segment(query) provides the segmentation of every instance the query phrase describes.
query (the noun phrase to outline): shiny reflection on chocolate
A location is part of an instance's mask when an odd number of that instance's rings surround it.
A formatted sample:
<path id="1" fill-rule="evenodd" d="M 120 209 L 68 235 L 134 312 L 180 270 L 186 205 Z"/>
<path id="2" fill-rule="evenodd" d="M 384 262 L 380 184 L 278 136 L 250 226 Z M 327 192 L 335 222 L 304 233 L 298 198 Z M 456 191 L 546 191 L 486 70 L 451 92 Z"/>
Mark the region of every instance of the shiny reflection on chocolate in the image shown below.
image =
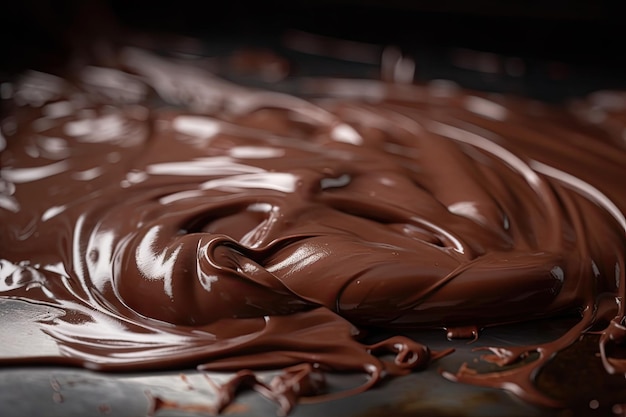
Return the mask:
<path id="1" fill-rule="evenodd" d="M 3 86 L 0 216 L 0 295 L 62 308 L 66 315 L 42 320 L 41 328 L 59 343 L 62 358 L 0 359 L 4 363 L 65 363 L 106 371 L 145 370 L 197 365 L 200 370 L 238 370 L 250 368 L 278 368 L 312 364 L 317 371 L 354 371 L 369 374 L 368 383 L 350 392 L 361 392 L 383 378 L 425 367 L 442 354 L 401 336 L 371 347 L 360 342 L 361 328 L 445 328 L 449 337 L 477 337 L 481 327 L 572 313 L 580 314 L 580 322 L 560 338 L 548 344 L 510 348 L 492 347 L 485 359 L 509 366 L 535 351 L 539 358 L 507 371 L 476 374 L 466 367 L 445 377 L 467 383 L 505 388 L 537 404 L 559 406 L 533 386 L 533 377 L 554 353 L 572 344 L 589 326 L 605 323 L 599 347 L 607 373 L 626 373 L 625 360 L 606 354 L 625 337 L 623 302 L 626 212 L 624 118 L 615 107 L 616 94 L 610 109 L 603 109 L 597 98 L 560 109 L 528 100 L 464 91 L 449 85 L 412 86 L 366 81 L 309 80 L 320 98 L 315 100 L 232 85 L 192 66 L 165 60 L 137 49 L 121 50 L 118 68 L 88 66 L 64 77 L 28 71 L 14 84 Z M 284 387 L 280 403 L 288 410 L 299 396 L 320 395 Z M 611 111 L 610 126 L 588 114 Z M 384 352 L 395 354 L 395 361 L 381 358 Z"/>

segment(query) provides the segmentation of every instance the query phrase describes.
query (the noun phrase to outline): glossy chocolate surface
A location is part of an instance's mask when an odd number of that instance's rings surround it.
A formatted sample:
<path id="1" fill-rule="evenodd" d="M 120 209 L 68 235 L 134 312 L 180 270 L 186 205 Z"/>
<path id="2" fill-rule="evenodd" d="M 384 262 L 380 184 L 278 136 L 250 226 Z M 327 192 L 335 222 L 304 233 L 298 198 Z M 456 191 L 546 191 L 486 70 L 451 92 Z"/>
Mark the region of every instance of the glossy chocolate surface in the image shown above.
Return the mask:
<path id="1" fill-rule="evenodd" d="M 505 388 L 536 404 L 559 407 L 559 403 L 534 388 L 534 375 L 555 353 L 571 345 L 591 326 L 602 333 L 597 346 L 607 373 L 626 373 L 626 362 L 614 354 L 626 335 L 624 324 L 626 173 L 626 96 L 607 91 L 559 108 L 525 99 L 465 91 L 445 83 L 416 86 L 361 80 L 310 80 L 319 98 L 312 99 L 232 85 L 197 67 L 129 48 L 118 52 L 107 66 L 80 65 L 70 74 L 25 73 L 16 83 L 4 84 L 0 150 L 0 295 L 60 308 L 65 314 L 41 319 L 41 328 L 59 343 L 61 357 L 0 359 L 4 363 L 62 363 L 106 371 L 148 370 L 198 365 L 198 369 L 239 371 L 215 407 L 218 411 L 231 401 L 237 386 L 248 386 L 277 401 L 286 412 L 301 397 L 324 395 L 321 371 L 354 371 L 369 374 L 368 382 L 354 393 L 374 385 L 382 378 L 421 369 L 446 352 L 432 352 L 417 340 L 396 336 L 375 345 L 362 344 L 363 329 L 446 328 L 449 337 L 477 337 L 481 327 L 574 313 L 581 320 L 559 339 L 542 345 L 492 349 L 486 359 L 507 367 L 535 352 L 537 358 L 508 370 L 477 374 L 465 367 L 443 377 L 468 383 Z M 283 375 L 267 386 L 245 369 L 287 368 Z M 396 354 L 394 361 L 381 357 L 386 353 Z"/>

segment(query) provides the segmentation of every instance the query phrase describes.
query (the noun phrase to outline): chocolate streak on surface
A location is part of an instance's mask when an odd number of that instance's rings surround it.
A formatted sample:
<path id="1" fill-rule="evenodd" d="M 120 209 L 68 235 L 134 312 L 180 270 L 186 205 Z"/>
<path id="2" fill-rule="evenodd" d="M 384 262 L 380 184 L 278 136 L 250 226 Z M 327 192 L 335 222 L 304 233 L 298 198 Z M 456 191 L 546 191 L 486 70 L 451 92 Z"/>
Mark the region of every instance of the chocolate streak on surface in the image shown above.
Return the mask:
<path id="1" fill-rule="evenodd" d="M 605 324 L 598 342 L 605 370 L 611 373 L 626 373 L 625 360 L 609 354 L 624 341 L 625 173 L 626 148 L 621 137 L 625 118 L 615 102 L 626 103 L 624 96 L 608 92 L 610 100 L 585 101 L 568 110 L 535 102 L 434 86 L 402 86 L 366 81 L 356 93 L 348 81 L 313 81 L 318 94 L 326 97 L 315 100 L 234 86 L 190 65 L 167 61 L 133 48 L 118 53 L 112 68 L 88 66 L 64 78 L 32 71 L 13 86 L 2 118 L 0 277 L 2 296 L 60 307 L 66 315 L 41 321 L 42 329 L 58 342 L 62 357 L 3 359 L 4 364 L 48 363 L 73 364 L 103 371 L 145 370 L 197 365 L 199 370 L 232 370 L 288 367 L 311 363 L 323 371 L 362 372 L 370 376 L 366 384 L 350 393 L 370 388 L 386 375 L 400 375 L 424 367 L 441 354 L 400 335 L 373 347 L 360 343 L 363 328 L 446 328 L 451 336 L 487 326 L 579 312 L 581 321 L 556 341 L 536 346 L 493 347 L 485 358 L 506 368 L 480 375 L 465 367 L 446 378 L 479 385 L 501 387 L 539 405 L 561 405 L 533 387 L 534 374 L 559 351 L 574 343 L 590 326 Z M 301 393 L 282 387 L 291 399 L 281 405 L 286 412 Z M 394 362 L 383 358 L 380 349 L 397 354 Z M 534 352 L 539 358 L 524 363 L 523 359 Z M 594 110 L 606 118 L 587 118 Z"/>

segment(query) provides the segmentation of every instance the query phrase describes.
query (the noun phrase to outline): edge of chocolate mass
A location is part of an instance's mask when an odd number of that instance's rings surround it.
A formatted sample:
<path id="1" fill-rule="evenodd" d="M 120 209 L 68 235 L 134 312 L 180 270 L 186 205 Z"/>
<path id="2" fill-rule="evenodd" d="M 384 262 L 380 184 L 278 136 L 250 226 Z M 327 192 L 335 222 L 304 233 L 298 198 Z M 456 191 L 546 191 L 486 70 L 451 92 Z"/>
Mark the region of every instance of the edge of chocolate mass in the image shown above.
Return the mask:
<path id="1" fill-rule="evenodd" d="M 534 404 L 550 407 L 564 406 L 535 387 L 535 376 L 551 359 L 591 329 L 599 333 L 598 349 L 606 373 L 625 374 L 626 361 L 617 354 L 626 334 L 624 319 L 626 200 L 623 184 L 626 147 L 623 140 L 626 94 L 605 91 L 567 107 L 458 89 L 450 84 L 400 85 L 368 80 L 309 80 L 308 88 L 322 98 L 307 100 L 296 96 L 233 85 L 190 63 L 161 58 L 139 49 L 125 48 L 111 55 L 107 66 L 84 65 L 63 77 L 30 70 L 14 84 L 3 84 L 4 111 L 1 129 L 0 260 L 0 296 L 59 308 L 64 314 L 40 320 L 41 329 L 58 342 L 60 357 L 0 358 L 1 365 L 55 363 L 105 371 L 145 370 L 195 366 L 201 371 L 286 368 L 286 372 L 268 384 L 241 370 L 222 390 L 214 412 L 231 403 L 239 387 L 249 387 L 278 402 L 285 413 L 304 398 L 322 400 L 364 391 L 386 378 L 422 369 L 450 351 L 434 352 L 413 339 L 398 335 L 374 344 L 363 343 L 363 329 L 446 329 L 449 337 L 478 337 L 479 328 L 565 314 L 580 314 L 580 320 L 555 341 L 529 346 L 489 347 L 484 359 L 502 368 L 478 374 L 468 365 L 441 375 L 452 381 L 505 389 Z M 341 394 L 323 395 L 324 372 L 362 372 L 370 377 L 363 386 Z"/>

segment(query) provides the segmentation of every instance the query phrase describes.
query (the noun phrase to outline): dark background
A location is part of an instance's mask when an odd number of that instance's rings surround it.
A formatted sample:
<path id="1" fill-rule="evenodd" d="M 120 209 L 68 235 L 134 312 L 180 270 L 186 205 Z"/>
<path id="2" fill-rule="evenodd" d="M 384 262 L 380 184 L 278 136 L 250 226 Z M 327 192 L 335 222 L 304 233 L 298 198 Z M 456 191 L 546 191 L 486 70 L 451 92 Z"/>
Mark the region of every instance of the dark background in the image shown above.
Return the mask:
<path id="1" fill-rule="evenodd" d="M 444 0 L 403 1 L 399 0 L 249 1 L 234 0 L 221 2 L 181 0 L 174 1 L 148 0 L 127 1 L 119 0 L 86 1 L 76 0 L 25 0 L 4 5 L 3 20 L 13 24 L 4 26 L 1 42 L 2 70 L 4 78 L 26 68 L 62 65 L 72 51 L 97 39 L 115 39 L 120 42 L 128 31 L 191 36 L 216 44 L 233 41 L 278 46 L 285 31 L 295 30 L 383 45 L 394 45 L 416 61 L 416 81 L 438 78 L 453 79 L 466 87 L 524 94 L 548 100 L 559 100 L 604 88 L 626 88 L 625 8 L 620 1 L 566 0 L 497 1 L 493 0 L 458 1 Z M 496 54 L 501 64 L 512 58 L 522 62 L 523 74 L 512 75 L 504 70 L 488 74 L 461 67 L 453 60 L 459 52 L 468 50 Z M 333 65 L 331 61 L 328 68 L 332 76 Z"/>

